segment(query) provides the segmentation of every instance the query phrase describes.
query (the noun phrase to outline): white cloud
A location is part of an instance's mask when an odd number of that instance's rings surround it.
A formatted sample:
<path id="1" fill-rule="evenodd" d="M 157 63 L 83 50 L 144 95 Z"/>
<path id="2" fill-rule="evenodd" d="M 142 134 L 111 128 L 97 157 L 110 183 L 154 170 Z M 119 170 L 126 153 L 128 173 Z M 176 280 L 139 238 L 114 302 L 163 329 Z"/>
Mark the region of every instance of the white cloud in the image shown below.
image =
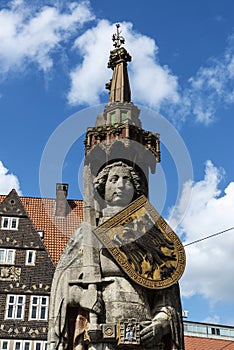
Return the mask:
<path id="1" fill-rule="evenodd" d="M 129 47 L 130 54 L 133 56 L 133 60 L 130 66 L 130 76 L 132 84 L 133 98 L 142 104 L 145 103 L 150 106 L 159 108 L 161 103 L 166 100 L 172 103 L 178 102 L 179 98 L 177 77 L 171 73 L 168 66 L 160 66 L 158 54 L 159 50 L 154 40 L 133 30 L 131 22 L 123 25 L 123 31 L 127 41 L 127 47 Z"/>
<path id="2" fill-rule="evenodd" d="M 68 39 L 70 35 L 75 33 L 84 23 L 94 18 L 89 8 L 89 2 L 69 3 L 62 12 L 55 6 L 40 6 L 36 8 L 34 3 L 31 4 L 23 0 L 11 1 L 9 8 L 0 9 L 0 73 L 2 76 L 12 70 L 22 70 L 26 64 L 32 62 L 36 63 L 41 70 L 46 71 L 53 66 L 53 60 L 52 53 L 59 48 L 62 43 Z"/>
<path id="3" fill-rule="evenodd" d="M 70 70 L 70 89 L 67 94 L 68 102 L 73 105 L 99 103 L 102 95 L 106 93 L 105 84 L 111 78 L 112 72 L 106 68 L 109 52 L 112 48 L 111 38 L 116 26 L 105 20 L 96 21 L 97 25 L 80 34 L 86 24 L 91 24 L 95 17 L 91 9 L 89 1 L 71 2 L 54 2 L 50 0 L 38 2 L 29 2 L 25 0 L 13 0 L 0 9 L 0 77 L 5 78 L 9 72 L 25 70 L 30 63 L 35 63 L 42 72 L 48 72 L 53 66 L 55 58 L 54 54 L 59 51 L 63 53 L 73 47 L 78 53 L 77 61 L 80 63 Z M 177 76 L 165 65 L 159 63 L 159 49 L 154 39 L 137 32 L 131 22 L 123 22 L 121 26 L 122 33 L 126 40 L 125 46 L 134 59 L 128 66 L 132 93 L 132 100 L 137 103 L 150 106 L 164 112 L 174 120 L 185 121 L 188 116 L 194 116 L 196 121 L 206 124 L 211 123 L 214 119 L 218 109 L 234 104 L 234 35 L 230 36 L 225 52 L 218 57 L 212 58 L 189 79 L 186 86 L 180 86 Z"/>
<path id="4" fill-rule="evenodd" d="M 122 34 L 126 40 L 126 48 L 133 58 L 132 62 L 129 65 L 129 69 L 130 82 L 132 90 L 132 100 L 155 107 L 159 108 L 160 104 L 166 100 L 175 103 L 179 97 L 177 91 L 178 86 L 177 79 L 169 70 L 166 66 L 161 66 L 158 62 L 158 49 L 154 40 L 133 30 L 131 23 L 122 23 L 121 28 Z M 113 49 L 111 40 L 112 34 L 116 31 L 115 26 L 105 20 L 100 20 L 96 27 L 90 29 L 77 39 L 74 46 L 83 58 L 83 62 L 76 67 L 71 73 L 71 87 L 68 96 L 69 103 L 74 104 L 92 104 L 100 102 L 100 95 L 104 93 L 105 89 L 105 83 L 108 82 L 112 75 L 112 71 L 106 69 L 110 49 Z"/>
<path id="5" fill-rule="evenodd" d="M 177 208 L 175 208 L 175 215 L 169 222 L 174 228 L 178 219 L 185 209 L 183 206 L 188 189 L 192 190 L 192 195 L 189 207 L 188 207 L 183 220 L 175 230 L 181 235 L 185 235 L 185 244 L 224 230 L 234 226 L 233 212 L 234 204 L 234 182 L 229 183 L 222 194 L 219 185 L 224 175 L 224 171 L 215 167 L 210 161 L 207 161 L 204 179 L 200 181 L 187 183 L 182 194 L 181 200 Z M 220 235 L 186 247 L 187 265 L 185 273 L 181 280 L 182 294 L 186 297 L 190 297 L 196 294 L 200 294 L 207 298 L 210 302 L 225 301 L 229 301 L 233 300 L 234 281 L 232 277 L 234 268 L 233 254 L 234 238 L 234 231 L 229 231 Z"/>
<path id="6" fill-rule="evenodd" d="M 70 75 L 71 81 L 71 87 L 68 96 L 69 103 L 74 105 L 83 104 L 88 104 L 90 105 L 99 103 L 101 94 L 105 91 L 105 83 L 109 81 L 111 73 L 106 69 L 107 61 L 111 47 L 111 34 L 113 31 L 113 26 L 110 25 L 108 21 L 101 20 L 96 27 L 89 29 L 81 36 L 76 39 L 74 46 L 74 48 L 78 50 L 79 54 L 83 57 L 83 62 L 79 64 L 72 70 Z"/>
<path id="7" fill-rule="evenodd" d="M 217 315 L 213 315 L 215 316 L 210 316 L 206 317 L 203 321 L 202 319 L 202 322 L 210 324 L 218 324 L 216 325 L 220 324 L 220 317 Z"/>
<path id="8" fill-rule="evenodd" d="M 207 64 L 201 67 L 200 68 L 195 75 L 188 80 L 187 87 L 184 87 L 181 93 L 181 98 L 178 105 L 172 107 L 171 115 L 177 115 L 178 118 L 184 120 L 190 115 L 194 116 L 196 121 L 207 125 L 214 121 L 218 108 L 228 107 L 234 103 L 234 35 L 229 37 L 227 46 L 223 54 L 218 57 L 213 57 L 208 60 Z"/>
<path id="9" fill-rule="evenodd" d="M 224 53 L 218 57 L 209 59 L 206 65 L 200 68 L 194 76 L 189 79 L 186 86 L 180 86 L 177 76 L 171 72 L 169 68 L 159 63 L 159 49 L 153 39 L 135 31 L 132 24 L 128 22 L 123 22 L 121 26 L 122 33 L 126 40 L 125 46 L 133 58 L 128 67 L 132 92 L 132 100 L 137 103 L 144 104 L 157 109 L 161 108 L 161 112 L 166 112 L 172 119 L 180 121 L 185 121 L 188 116 L 194 116 L 196 121 L 207 125 L 213 121 L 216 115 L 218 108 L 228 106 L 234 103 L 234 91 L 233 87 L 234 73 L 234 35 L 229 38 L 227 47 Z M 82 58 L 82 63 L 80 63 L 70 72 L 71 85 L 68 94 L 68 100 L 70 104 L 92 104 L 99 103 L 101 95 L 105 92 L 105 83 L 110 79 L 112 72 L 105 69 L 111 47 L 111 37 L 115 30 L 115 26 L 106 20 L 100 20 L 96 26 L 88 30 L 81 36 L 77 38 L 74 47 Z"/>
<path id="10" fill-rule="evenodd" d="M 6 169 L 1 161 L 0 162 L 0 194 L 7 194 L 14 188 L 20 196 L 21 194 L 21 193 L 19 181 L 17 177 L 13 174 L 9 173 L 7 167 Z"/>

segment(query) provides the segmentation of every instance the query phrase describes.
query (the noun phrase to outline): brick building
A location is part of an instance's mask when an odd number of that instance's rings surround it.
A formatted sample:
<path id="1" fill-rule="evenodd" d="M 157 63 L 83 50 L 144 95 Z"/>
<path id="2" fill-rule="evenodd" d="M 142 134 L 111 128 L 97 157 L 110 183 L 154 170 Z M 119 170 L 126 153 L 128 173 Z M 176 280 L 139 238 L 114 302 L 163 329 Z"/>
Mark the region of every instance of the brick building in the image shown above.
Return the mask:
<path id="1" fill-rule="evenodd" d="M 13 190 L 6 196 L 0 196 L 0 350 L 45 350 L 48 330 L 48 309 L 51 284 L 55 267 L 62 251 L 71 235 L 83 219 L 83 202 L 76 200 L 66 200 L 68 187 L 64 184 L 58 184 L 56 190 L 56 199 L 21 197 Z"/>

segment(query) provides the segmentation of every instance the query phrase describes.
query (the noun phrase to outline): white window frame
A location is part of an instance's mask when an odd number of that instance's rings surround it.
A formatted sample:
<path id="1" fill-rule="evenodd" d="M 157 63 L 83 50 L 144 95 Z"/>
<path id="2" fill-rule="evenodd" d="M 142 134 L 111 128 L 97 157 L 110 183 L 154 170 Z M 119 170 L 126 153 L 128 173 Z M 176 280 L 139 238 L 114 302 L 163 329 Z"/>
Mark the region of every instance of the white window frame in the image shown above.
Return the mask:
<path id="1" fill-rule="evenodd" d="M 27 265 L 31 266 L 35 265 L 36 255 L 36 251 L 34 250 L 27 250 L 26 252 L 26 256 L 25 265 Z M 31 261 L 29 261 L 30 255 L 31 257 Z"/>
<path id="2" fill-rule="evenodd" d="M 0 248 L 0 258 L 2 255 L 3 259 L 0 259 L 0 264 L 9 264 L 13 265 L 15 261 L 15 249 L 10 249 Z M 11 260 L 9 259 L 11 251 L 12 253 L 12 258 Z"/>
<path id="3" fill-rule="evenodd" d="M 1 344 L 0 350 L 9 350 L 10 341 L 6 339 L 2 339 L 0 340 Z M 3 346 L 4 343 L 7 343 L 7 347 L 6 348 L 4 347 Z"/>
<path id="4" fill-rule="evenodd" d="M 22 350 L 22 341 L 20 340 L 14 340 L 14 343 L 13 350 Z M 16 349 L 16 344 L 19 343 L 20 347 L 19 348 L 17 347 Z"/>
<path id="5" fill-rule="evenodd" d="M 7 295 L 6 306 L 5 319 L 17 319 L 22 320 L 24 319 L 25 301 L 25 295 L 15 295 L 9 294 Z M 11 309 L 11 316 L 9 316 L 9 309 Z M 20 302 L 19 298 L 22 298 L 22 302 Z M 21 309 L 20 316 L 18 316 L 18 314 Z M 11 299 L 13 298 L 13 300 L 11 303 Z"/>
<path id="6" fill-rule="evenodd" d="M 33 350 L 46 350 L 47 348 L 47 341 L 40 341 L 36 340 L 38 341 L 34 341 L 34 346 Z M 37 344 L 41 345 L 40 346 L 40 349 L 37 349 Z"/>
<path id="7" fill-rule="evenodd" d="M 22 350 L 27 350 L 25 348 L 25 344 L 28 343 L 29 343 L 29 347 L 28 350 L 31 350 L 32 346 L 32 342 L 29 340 L 24 340 L 23 343 Z"/>
<path id="8" fill-rule="evenodd" d="M 33 321 L 37 320 L 42 321 L 47 321 L 48 316 L 49 298 L 48 296 L 37 296 L 33 295 L 32 297 L 31 295 L 30 307 L 29 316 L 29 320 L 33 320 Z M 41 316 L 43 310 L 45 312 L 45 316 L 43 319 Z M 45 301 L 45 303 L 42 302 Z"/>
<path id="9" fill-rule="evenodd" d="M 32 346 L 32 341 L 28 340 L 14 340 L 14 343 L 13 350 L 25 350 L 25 344 L 28 343 L 29 343 L 29 347 L 28 350 L 31 350 Z M 16 349 L 16 344 L 19 343 L 19 348 Z"/>
<path id="10" fill-rule="evenodd" d="M 1 224 L 1 229 L 6 230 L 18 230 L 18 228 L 19 218 L 15 217 L 2 217 Z M 13 227 L 13 222 L 15 222 L 15 227 Z M 7 221 L 7 226 L 5 226 L 5 222 Z"/>

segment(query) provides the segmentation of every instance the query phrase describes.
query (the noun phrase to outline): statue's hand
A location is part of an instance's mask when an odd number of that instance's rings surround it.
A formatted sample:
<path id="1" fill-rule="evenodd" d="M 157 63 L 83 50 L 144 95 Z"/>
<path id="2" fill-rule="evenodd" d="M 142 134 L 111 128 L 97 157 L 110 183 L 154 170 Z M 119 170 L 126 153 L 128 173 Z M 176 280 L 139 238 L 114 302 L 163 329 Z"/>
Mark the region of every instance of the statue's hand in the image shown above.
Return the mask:
<path id="1" fill-rule="evenodd" d="M 101 314 L 103 312 L 104 308 L 104 303 L 101 296 L 101 292 L 96 291 L 96 290 L 89 289 L 87 290 L 83 290 L 80 299 L 80 306 L 85 309 L 89 311 L 92 311 L 97 314 Z"/>
<path id="2" fill-rule="evenodd" d="M 85 289 L 81 288 L 80 286 L 74 285 L 70 287 L 69 303 L 74 306 L 79 306 L 84 309 L 91 311 L 97 314 L 101 314 L 103 312 L 104 308 L 104 301 L 103 303 L 101 292 L 97 291 L 95 288 Z"/>
<path id="3" fill-rule="evenodd" d="M 104 309 L 104 303 L 102 297 L 101 292 L 97 292 L 97 298 L 96 302 L 93 307 L 92 311 L 94 311 L 97 315 L 98 313 L 98 315 L 103 313 Z"/>
<path id="4" fill-rule="evenodd" d="M 170 333 L 170 325 L 168 317 L 164 314 L 162 312 L 162 315 L 158 314 L 158 317 L 151 321 L 147 321 L 143 323 L 142 322 L 143 329 L 142 329 L 140 334 L 142 343 L 146 348 L 154 346 L 160 343 L 162 339 L 163 336 Z"/>

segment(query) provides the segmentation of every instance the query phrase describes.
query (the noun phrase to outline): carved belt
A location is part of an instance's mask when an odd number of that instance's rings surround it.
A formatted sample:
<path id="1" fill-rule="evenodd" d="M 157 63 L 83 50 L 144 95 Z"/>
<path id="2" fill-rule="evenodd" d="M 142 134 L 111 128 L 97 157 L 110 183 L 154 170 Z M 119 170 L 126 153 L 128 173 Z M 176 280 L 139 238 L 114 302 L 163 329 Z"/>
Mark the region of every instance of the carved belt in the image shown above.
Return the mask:
<path id="1" fill-rule="evenodd" d="M 110 323 L 102 324 L 102 336 L 104 337 L 101 339 L 105 342 L 111 342 L 116 343 L 116 340 L 119 348 L 124 348 L 129 347 L 135 349 L 142 350 L 146 349 L 141 345 L 140 333 L 142 320 L 141 322 L 135 319 L 121 319 L 116 323 Z M 165 346 L 162 342 L 154 346 L 154 350 L 165 350 Z"/>
<path id="2" fill-rule="evenodd" d="M 113 323 L 109 323 L 105 324 L 102 325 L 103 339 L 107 341 L 114 341 L 118 340 L 118 345 L 132 345 L 136 346 L 136 345 L 140 346 L 140 322 L 135 319 L 120 319 L 117 324 Z"/>

